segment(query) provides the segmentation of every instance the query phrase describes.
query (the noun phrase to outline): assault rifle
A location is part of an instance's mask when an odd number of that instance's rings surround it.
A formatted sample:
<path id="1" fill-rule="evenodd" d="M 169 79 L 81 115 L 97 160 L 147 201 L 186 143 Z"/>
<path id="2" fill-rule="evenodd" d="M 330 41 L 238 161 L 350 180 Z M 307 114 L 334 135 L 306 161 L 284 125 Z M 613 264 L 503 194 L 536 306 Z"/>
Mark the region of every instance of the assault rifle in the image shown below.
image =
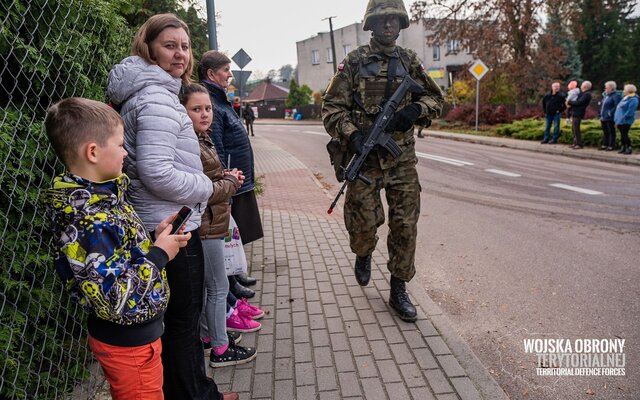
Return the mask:
<path id="1" fill-rule="evenodd" d="M 424 88 L 407 74 L 402 81 L 400 85 L 388 101 L 387 100 L 379 114 L 377 116 L 363 143 L 360 155 L 354 154 L 344 171 L 345 181 L 328 209 L 327 213 L 331 214 L 348 183 L 358 179 L 367 184 L 371 184 L 370 180 L 360 173 L 367 157 L 374 148 L 379 145 L 385 148 L 394 159 L 401 155 L 402 151 L 392 138 L 391 134 L 387 133 L 386 130 L 394 115 L 400 103 L 408 92 L 417 93 L 423 92 Z"/>

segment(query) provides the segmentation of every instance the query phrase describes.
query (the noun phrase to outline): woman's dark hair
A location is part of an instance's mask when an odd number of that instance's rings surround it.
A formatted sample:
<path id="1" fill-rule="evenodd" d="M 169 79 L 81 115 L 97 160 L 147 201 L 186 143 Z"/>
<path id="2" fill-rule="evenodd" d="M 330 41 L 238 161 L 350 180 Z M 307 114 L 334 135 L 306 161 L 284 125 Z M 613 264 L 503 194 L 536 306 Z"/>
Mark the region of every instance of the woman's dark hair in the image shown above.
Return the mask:
<path id="1" fill-rule="evenodd" d="M 180 92 L 179 97 L 181 104 L 186 105 L 191 95 L 195 93 L 203 93 L 209 95 L 208 90 L 202 85 L 197 83 L 183 84 Z"/>

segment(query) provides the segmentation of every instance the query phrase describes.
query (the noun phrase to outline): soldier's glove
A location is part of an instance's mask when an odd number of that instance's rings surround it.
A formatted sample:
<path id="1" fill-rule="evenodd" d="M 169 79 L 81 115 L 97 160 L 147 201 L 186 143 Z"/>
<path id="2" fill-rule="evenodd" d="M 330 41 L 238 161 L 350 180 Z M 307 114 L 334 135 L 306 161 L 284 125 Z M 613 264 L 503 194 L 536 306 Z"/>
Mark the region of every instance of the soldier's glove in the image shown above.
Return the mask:
<path id="1" fill-rule="evenodd" d="M 410 129 L 415 123 L 421 113 L 421 108 L 419 104 L 415 103 L 411 103 L 403 108 L 399 111 L 395 113 L 386 131 L 394 132 L 392 131 L 400 131 L 404 132 Z"/>
<path id="2" fill-rule="evenodd" d="M 362 152 L 362 148 L 364 139 L 364 135 L 359 131 L 354 131 L 349 137 L 349 147 L 351 151 L 357 155 L 360 155 Z"/>

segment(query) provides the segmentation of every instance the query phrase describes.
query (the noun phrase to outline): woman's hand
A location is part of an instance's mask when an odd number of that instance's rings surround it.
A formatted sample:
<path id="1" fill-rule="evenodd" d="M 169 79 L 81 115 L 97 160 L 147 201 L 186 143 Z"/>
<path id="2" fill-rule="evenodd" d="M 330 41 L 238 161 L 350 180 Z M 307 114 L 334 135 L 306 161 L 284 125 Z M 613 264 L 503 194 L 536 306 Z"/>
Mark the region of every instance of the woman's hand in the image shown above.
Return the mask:
<path id="1" fill-rule="evenodd" d="M 243 184 L 245 177 L 242 173 L 242 171 L 235 168 L 232 170 L 228 170 L 223 173 L 226 175 L 230 175 L 235 177 L 239 182 L 240 186 Z"/>

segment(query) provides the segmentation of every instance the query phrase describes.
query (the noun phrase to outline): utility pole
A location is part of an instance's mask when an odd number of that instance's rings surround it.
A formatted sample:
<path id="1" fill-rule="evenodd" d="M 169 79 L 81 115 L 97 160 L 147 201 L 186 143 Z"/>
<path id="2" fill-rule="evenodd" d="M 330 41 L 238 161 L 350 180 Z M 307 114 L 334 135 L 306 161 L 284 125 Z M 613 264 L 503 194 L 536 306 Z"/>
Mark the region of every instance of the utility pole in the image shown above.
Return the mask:
<path id="1" fill-rule="evenodd" d="M 336 55 L 334 37 L 332 23 L 332 18 L 336 18 L 336 16 L 330 16 L 332 17 L 328 17 L 321 19 L 324 20 L 329 20 L 330 30 L 330 36 L 332 53 L 332 57 L 334 74 L 337 72 Z"/>
<path id="2" fill-rule="evenodd" d="M 217 37 L 216 25 L 215 8 L 214 0 L 206 0 L 207 16 L 207 22 L 209 37 L 209 50 L 218 50 Z"/>

